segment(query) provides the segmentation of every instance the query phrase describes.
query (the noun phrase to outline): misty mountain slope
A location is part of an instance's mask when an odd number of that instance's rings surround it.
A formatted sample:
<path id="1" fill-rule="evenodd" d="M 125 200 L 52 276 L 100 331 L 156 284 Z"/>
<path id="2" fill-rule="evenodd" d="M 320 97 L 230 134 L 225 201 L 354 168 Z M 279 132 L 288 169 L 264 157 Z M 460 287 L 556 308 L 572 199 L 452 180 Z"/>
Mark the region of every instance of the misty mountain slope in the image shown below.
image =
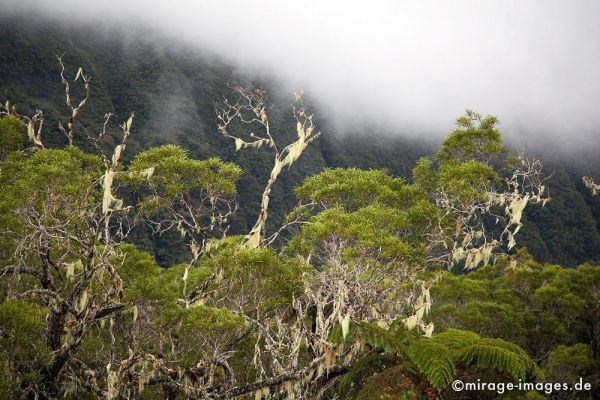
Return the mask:
<path id="1" fill-rule="evenodd" d="M 39 107 L 47 113 L 46 141 L 56 144 L 65 143 L 56 127 L 66 114 L 55 55 L 66 53 L 64 57 L 68 73 L 73 73 L 80 64 L 93 79 L 91 98 L 80 116 L 78 132 L 97 132 L 106 112 L 115 113 L 115 122 L 125 120 L 133 110 L 136 114 L 128 155 L 155 145 L 177 143 L 190 150 L 190 156 L 197 158 L 215 156 L 238 163 L 245 171 L 239 186 L 240 211 L 232 221 L 231 232 L 244 232 L 253 224 L 259 210 L 260 194 L 270 172 L 272 158 L 266 150 L 247 149 L 236 153 L 232 142 L 222 137 L 217 131 L 213 104 L 228 93 L 227 83 L 249 80 L 224 63 L 211 57 L 194 56 L 183 51 L 169 51 L 155 44 L 130 37 L 126 40 L 118 39 L 118 34 L 97 33 L 92 29 L 67 29 L 37 21 L 10 20 L 0 17 L 0 88 L 5 96 L 24 113 Z M 600 162 L 592 159 L 585 167 L 572 170 L 568 159 L 548 165 L 557 171 L 548 184 L 553 200 L 545 209 L 530 208 L 527 213 L 527 224 L 520 235 L 520 244 L 527 246 L 537 259 L 571 265 L 590 260 L 600 260 L 600 200 L 590 197 L 580 180 L 581 174 L 596 176 L 600 173 Z M 435 144 L 381 132 L 364 131 L 357 127 L 353 133 L 336 132 L 326 115 L 313 108 L 315 119 L 323 134 L 291 169 L 282 174 L 272 193 L 270 216 L 271 231 L 295 204 L 293 188 L 306 177 L 328 167 L 385 168 L 395 175 L 408 176 L 416 160 L 429 153 Z M 140 238 L 162 264 L 166 264 L 185 259 L 184 251 L 176 237 L 165 236 L 158 238 Z M 267 82 L 274 90 L 273 98 L 277 105 L 270 115 L 273 126 L 282 127 L 284 132 L 293 132 L 293 123 L 288 105 L 293 99 L 290 93 L 280 94 L 274 82 Z M 452 129 L 452 121 L 448 121 L 448 132 Z"/>
<path id="2" fill-rule="evenodd" d="M 524 222 L 523 235 L 520 240 L 520 244 L 528 247 L 531 253 L 544 262 L 553 262 L 565 265 L 574 265 L 587 261 L 599 259 L 600 242 L 598 232 L 598 212 L 600 205 L 597 197 L 592 197 L 583 186 L 580 178 L 569 173 L 568 168 L 558 166 L 552 178 L 548 183 L 552 201 L 545 208 L 531 207 L 527 210 Z M 548 168 L 552 167 L 551 163 Z"/>

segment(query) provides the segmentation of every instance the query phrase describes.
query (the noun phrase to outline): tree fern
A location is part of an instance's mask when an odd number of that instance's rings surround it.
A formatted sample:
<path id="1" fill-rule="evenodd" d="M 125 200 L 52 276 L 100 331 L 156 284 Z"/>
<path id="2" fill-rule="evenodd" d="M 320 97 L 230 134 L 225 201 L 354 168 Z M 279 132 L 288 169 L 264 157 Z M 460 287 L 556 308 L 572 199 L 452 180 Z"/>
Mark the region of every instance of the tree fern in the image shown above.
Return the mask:
<path id="1" fill-rule="evenodd" d="M 467 345 L 475 343 L 480 340 L 481 340 L 480 336 L 473 332 L 468 331 L 464 331 L 456 329 L 450 329 L 448 330 L 437 334 L 432 337 L 432 340 L 438 343 L 440 343 L 455 351 L 465 347 Z"/>
<path id="2" fill-rule="evenodd" d="M 452 351 L 446 346 L 440 343 L 430 339 L 420 339 L 412 344 L 407 351 L 407 355 L 411 361 L 426 378 L 430 385 L 439 390 L 445 387 L 452 381 L 456 374 L 456 369 L 454 364 Z"/>
<path id="3" fill-rule="evenodd" d="M 488 344 L 478 343 L 457 351 L 457 362 L 466 366 L 473 366 L 480 370 L 495 370 L 502 373 L 507 373 L 516 379 L 525 379 L 527 371 L 526 367 L 519 356 L 513 352 L 501 347 Z"/>
<path id="4" fill-rule="evenodd" d="M 500 339 L 482 338 L 476 342 L 461 349 L 457 353 L 456 359 L 460 362 L 475 366 L 480 369 L 492 369 L 509 374 L 516 379 L 525 379 L 526 375 L 531 375 L 540 376 L 541 372 L 534 362 L 520 346 Z"/>
<path id="5" fill-rule="evenodd" d="M 341 343 L 345 341 L 360 341 L 382 350 L 386 354 L 396 356 L 398 365 L 403 364 L 408 368 L 416 389 L 419 382 L 425 381 L 429 387 L 434 388 L 441 394 L 456 377 L 458 370 L 496 371 L 510 376 L 515 379 L 525 379 L 529 375 L 540 376 L 540 371 L 534 362 L 520 346 L 500 339 L 483 338 L 472 332 L 453 329 L 435 335 L 431 338 L 418 337 L 407 329 L 387 330 L 373 324 L 359 322 L 352 323 L 345 338 L 340 327 L 334 331 L 330 339 L 335 343 Z"/>
<path id="6" fill-rule="evenodd" d="M 410 332 L 405 330 L 398 332 L 394 332 L 382 328 L 374 324 L 363 322 L 352 322 L 349 326 L 348 333 L 344 339 L 341 324 L 332 330 L 329 340 L 337 344 L 350 341 L 351 342 L 361 341 L 367 343 L 372 347 L 379 348 L 390 354 L 404 354 L 406 349 L 406 344 L 410 339 Z"/>

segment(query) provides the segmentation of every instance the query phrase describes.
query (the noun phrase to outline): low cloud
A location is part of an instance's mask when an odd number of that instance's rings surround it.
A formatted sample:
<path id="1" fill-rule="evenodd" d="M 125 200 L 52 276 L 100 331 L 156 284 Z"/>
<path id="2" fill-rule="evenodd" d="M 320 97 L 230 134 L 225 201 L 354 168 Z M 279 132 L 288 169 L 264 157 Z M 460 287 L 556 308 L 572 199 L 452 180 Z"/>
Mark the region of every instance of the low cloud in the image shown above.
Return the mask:
<path id="1" fill-rule="evenodd" d="M 292 2 L 272 0 L 235 1 L 231 0 L 199 1 L 127 1 L 19 0 L 14 2 L 0 1 L 4 10 L 25 15 L 41 15 L 61 22 L 109 27 L 117 24 L 125 27 L 151 29 L 168 45 L 177 44 L 218 55 L 242 72 L 277 81 L 288 90 L 303 88 L 342 130 L 359 130 L 366 127 L 411 134 L 439 136 L 451 130 L 453 120 L 467 108 L 499 116 L 505 133 L 517 144 L 531 144 L 541 138 L 559 145 L 581 147 L 598 140 L 600 132 L 600 2 L 593 0 L 571 2 L 546 0 L 504 1 L 312 1 Z"/>

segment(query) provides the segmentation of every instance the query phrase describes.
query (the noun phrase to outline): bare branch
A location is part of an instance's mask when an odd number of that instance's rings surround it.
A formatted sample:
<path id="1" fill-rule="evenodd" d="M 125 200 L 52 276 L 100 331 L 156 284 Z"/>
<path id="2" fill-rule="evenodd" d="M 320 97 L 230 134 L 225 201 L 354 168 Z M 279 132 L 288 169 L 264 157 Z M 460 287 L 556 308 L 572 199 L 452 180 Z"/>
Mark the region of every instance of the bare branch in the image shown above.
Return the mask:
<path id="1" fill-rule="evenodd" d="M 225 99 L 223 103 L 215 106 L 219 122 L 218 129 L 225 137 L 234 139 L 236 150 L 247 147 L 259 148 L 266 144 L 274 150 L 274 164 L 268 181 L 263 192 L 261 202 L 261 210 L 257 220 L 251 231 L 244 239 L 243 246 L 254 248 L 263 245 L 271 191 L 279 175 L 285 167 L 289 167 L 297 160 L 308 145 L 319 136 L 321 132 L 314 132 L 312 116 L 308 114 L 302 100 L 302 93 L 295 94 L 295 102 L 292 107 L 293 113 L 296 120 L 296 128 L 297 140 L 278 151 L 276 142 L 271 133 L 266 104 L 266 92 L 259 89 L 250 89 L 234 86 L 233 88 L 236 100 Z M 230 132 L 230 128 L 236 122 L 249 126 L 250 128 L 261 127 L 263 134 L 257 134 L 252 131 L 249 135 L 251 140 L 244 140 L 237 134 Z"/>
<path id="2" fill-rule="evenodd" d="M 57 57 L 61 70 L 60 75 L 62 83 L 64 87 L 65 97 L 65 101 L 70 113 L 70 114 L 67 124 L 67 130 L 59 121 L 59 128 L 63 134 L 67 137 L 70 145 L 73 145 L 73 133 L 75 120 L 81 109 L 87 102 L 90 94 L 91 87 L 90 85 L 91 77 L 84 74 L 82 67 L 79 67 L 73 81 L 75 84 L 81 77 L 84 87 L 85 93 L 84 97 L 77 106 L 74 107 L 71 92 L 71 88 L 69 82 L 65 77 L 65 67 L 62 59 L 63 55 Z"/>

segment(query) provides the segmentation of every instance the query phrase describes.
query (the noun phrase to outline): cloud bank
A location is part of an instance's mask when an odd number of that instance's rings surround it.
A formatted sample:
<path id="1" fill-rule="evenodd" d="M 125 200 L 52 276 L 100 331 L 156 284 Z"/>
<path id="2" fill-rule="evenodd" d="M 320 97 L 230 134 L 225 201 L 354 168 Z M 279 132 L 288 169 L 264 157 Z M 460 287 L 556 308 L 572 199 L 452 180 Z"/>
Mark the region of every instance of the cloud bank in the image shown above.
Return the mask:
<path id="1" fill-rule="evenodd" d="M 503 131 L 519 144 L 542 138 L 561 143 L 586 145 L 600 140 L 600 3 L 596 0 L 561 1 L 547 0 L 510 1 L 391 1 L 381 0 L 359 1 L 203 0 L 195 1 L 119 0 L 92 1 L 80 0 L 3 0 L 4 11 L 30 15 L 39 15 L 63 21 L 100 25 L 140 26 L 157 31 L 160 36 L 192 48 L 216 54 L 246 73 L 278 81 L 289 90 L 301 88 L 319 103 L 320 108 L 343 128 L 359 130 L 363 127 L 381 127 L 398 132 L 441 135 L 451 130 L 451 122 L 467 108 L 501 117 Z"/>

